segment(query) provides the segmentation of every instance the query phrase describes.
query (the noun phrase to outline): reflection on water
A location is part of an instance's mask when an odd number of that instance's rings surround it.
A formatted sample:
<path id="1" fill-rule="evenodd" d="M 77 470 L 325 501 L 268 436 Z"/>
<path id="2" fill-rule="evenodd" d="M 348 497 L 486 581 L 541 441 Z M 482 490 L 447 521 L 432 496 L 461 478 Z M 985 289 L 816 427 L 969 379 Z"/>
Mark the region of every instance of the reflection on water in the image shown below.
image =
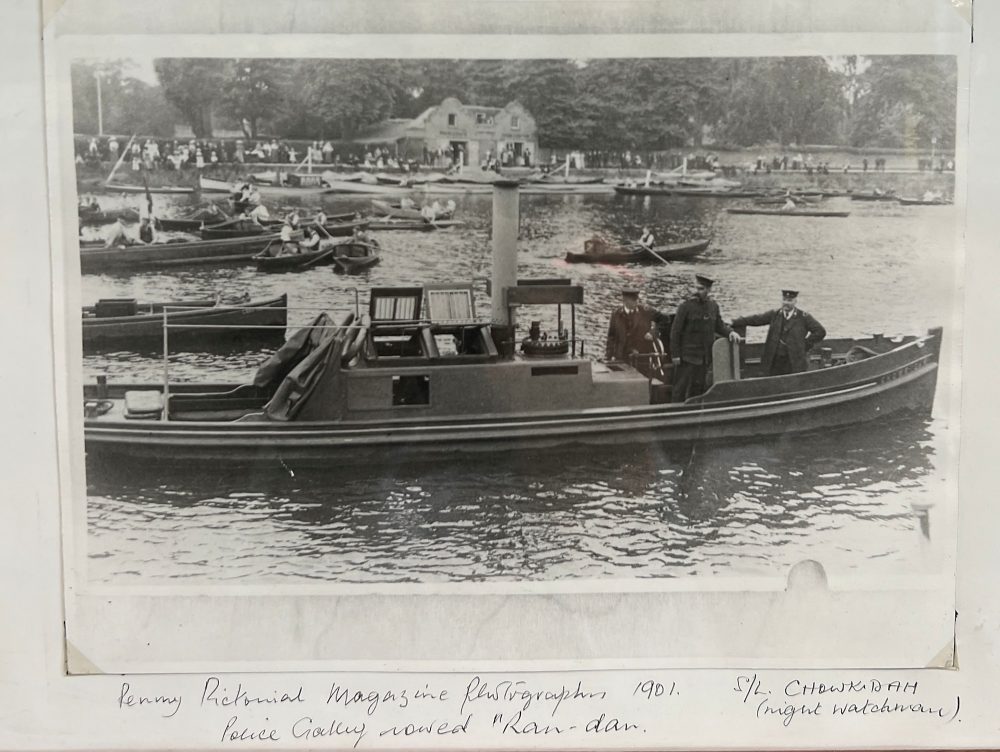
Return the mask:
<path id="1" fill-rule="evenodd" d="M 917 418 L 873 427 L 861 435 L 836 433 L 729 446 L 609 447 L 606 452 L 585 454 L 571 450 L 497 457 L 470 468 L 468 462 L 287 472 L 279 466 L 262 468 L 249 478 L 212 472 L 185 473 L 91 467 L 89 485 L 91 576 L 103 581 L 182 577 L 206 581 L 250 578 L 254 581 L 323 580 L 342 582 L 380 582 L 655 577 L 713 573 L 774 574 L 804 558 L 821 558 L 832 571 L 863 571 L 879 559 L 907 567 L 917 554 L 918 534 L 911 504 L 929 499 L 921 480 L 934 470 L 930 426 Z"/>
<path id="2" fill-rule="evenodd" d="M 942 458 L 947 425 L 942 418 L 928 423 L 918 419 L 848 431 L 735 445 L 608 447 L 606 452 L 568 450 L 418 466 L 394 466 L 301 471 L 269 466 L 249 475 L 224 472 L 165 473 L 149 468 L 88 467 L 90 576 L 112 583 L 191 580 L 380 582 L 655 577 L 695 574 L 777 574 L 802 558 L 819 558 L 833 572 L 859 573 L 877 566 L 897 574 L 914 570 L 920 556 L 912 503 L 942 504 L 933 494 L 948 470 Z M 581 196 L 523 196 L 518 271 L 522 277 L 568 276 L 585 287 L 585 303 L 576 324 L 590 355 L 601 353 L 608 319 L 622 285 L 641 287 L 649 303 L 670 310 L 685 296 L 693 271 L 705 271 L 718 280 L 716 295 L 726 317 L 766 310 L 782 286 L 802 289 L 801 303 L 836 337 L 875 332 L 916 333 L 950 320 L 955 216 L 946 208 L 862 206 L 841 200 L 830 205 L 853 212 L 846 220 L 727 215 L 724 203 L 710 200 Z M 288 292 L 292 327 L 305 323 L 319 310 L 347 311 L 374 286 L 474 280 L 490 276 L 490 196 L 457 197 L 464 227 L 435 233 L 378 233 L 384 261 L 357 277 L 344 278 L 323 267 L 296 274 L 264 275 L 245 265 L 82 277 L 83 301 L 125 296 L 148 300 L 225 296 L 262 298 Z M 562 257 L 597 232 L 621 242 L 636 237 L 647 224 L 663 243 L 711 236 L 713 245 L 702 259 L 632 268 L 564 264 Z M 245 380 L 271 349 L 174 353 L 169 364 L 173 380 Z M 156 353 L 116 352 L 84 357 L 85 374 L 108 374 L 110 380 L 160 380 L 163 366 Z M 325 202 L 329 213 L 366 208 L 367 201 L 336 198 Z M 555 311 L 528 309 L 520 313 L 522 325 L 535 318 L 554 328 Z M 488 316 L 489 302 L 480 283 L 476 300 L 478 312 Z"/>

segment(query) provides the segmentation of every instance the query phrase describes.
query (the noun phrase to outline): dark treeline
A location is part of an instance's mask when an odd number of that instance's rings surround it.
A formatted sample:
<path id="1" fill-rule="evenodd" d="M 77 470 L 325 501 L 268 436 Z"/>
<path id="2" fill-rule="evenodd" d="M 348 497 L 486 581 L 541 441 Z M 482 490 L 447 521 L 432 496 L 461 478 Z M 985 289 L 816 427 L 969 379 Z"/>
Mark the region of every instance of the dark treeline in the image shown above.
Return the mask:
<path id="1" fill-rule="evenodd" d="M 128 61 L 73 64 L 74 125 L 77 133 L 97 132 L 96 73 L 101 74 L 104 131 L 171 137 L 175 123 L 187 123 L 198 137 L 208 136 L 212 124 L 242 129 L 248 140 L 271 134 L 287 138 L 348 140 L 381 119 L 413 117 L 451 95 L 470 105 L 502 106 L 516 99 L 535 116 L 541 147 L 615 152 L 625 149 L 650 151 L 700 146 L 707 137 L 715 144 L 736 146 L 829 144 L 859 147 L 930 148 L 933 139 L 941 150 L 954 147 L 957 74 L 955 58 L 940 56 L 841 57 L 837 58 L 699 58 L 568 60 L 372 60 L 158 59 L 153 63 L 160 85 L 147 84 L 128 75 Z"/>

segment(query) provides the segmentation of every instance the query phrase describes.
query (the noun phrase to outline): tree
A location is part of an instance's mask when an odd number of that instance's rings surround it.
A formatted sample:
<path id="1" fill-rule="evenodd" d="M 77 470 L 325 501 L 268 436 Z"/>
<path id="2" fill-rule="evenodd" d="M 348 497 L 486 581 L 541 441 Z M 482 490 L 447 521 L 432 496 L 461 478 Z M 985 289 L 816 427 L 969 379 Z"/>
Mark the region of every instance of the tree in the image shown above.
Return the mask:
<path id="1" fill-rule="evenodd" d="M 726 112 L 719 122 L 719 134 L 730 142 L 742 145 L 753 145 L 771 142 L 781 144 L 833 143 L 836 139 L 838 124 L 843 120 L 845 108 L 841 76 L 824 59 L 817 57 L 798 58 L 765 58 L 741 61 L 736 65 Z"/>
<path id="2" fill-rule="evenodd" d="M 402 60 L 371 60 L 339 59 L 315 61 L 304 67 L 308 77 L 301 81 L 302 93 L 316 119 L 321 123 L 325 133 L 335 138 L 350 139 L 365 127 L 385 119 L 401 108 L 407 97 L 412 97 L 413 86 Z"/>
<path id="3" fill-rule="evenodd" d="M 126 61 L 114 60 L 110 61 L 74 61 L 71 67 L 71 76 L 73 103 L 74 130 L 79 133 L 97 133 L 99 129 L 97 106 L 97 77 L 100 77 L 101 97 L 101 124 L 106 133 L 135 133 L 157 136 L 170 136 L 179 114 L 166 100 L 160 87 L 154 86 L 127 75 L 128 65 Z"/>
<path id="4" fill-rule="evenodd" d="M 232 61 L 217 59 L 185 58 L 162 58 L 154 60 L 154 67 L 165 96 L 179 111 L 191 127 L 196 137 L 201 138 L 211 136 L 211 115 L 226 81 L 232 77 Z"/>
<path id="5" fill-rule="evenodd" d="M 915 146 L 930 148 L 932 139 L 945 148 L 953 148 L 955 142 L 956 114 L 957 66 L 955 58 L 948 56 L 880 56 L 871 58 L 871 65 L 862 76 L 862 88 L 858 98 L 851 136 L 853 145 L 872 145 L 892 147 Z"/>
<path id="6" fill-rule="evenodd" d="M 271 117 L 276 113 L 283 100 L 283 89 L 288 90 L 292 85 L 290 74 L 292 70 L 290 61 L 259 59 L 236 59 L 228 67 L 232 73 L 221 85 L 221 102 L 223 111 L 239 121 L 247 139 L 257 139 L 258 126 L 262 119 Z"/>

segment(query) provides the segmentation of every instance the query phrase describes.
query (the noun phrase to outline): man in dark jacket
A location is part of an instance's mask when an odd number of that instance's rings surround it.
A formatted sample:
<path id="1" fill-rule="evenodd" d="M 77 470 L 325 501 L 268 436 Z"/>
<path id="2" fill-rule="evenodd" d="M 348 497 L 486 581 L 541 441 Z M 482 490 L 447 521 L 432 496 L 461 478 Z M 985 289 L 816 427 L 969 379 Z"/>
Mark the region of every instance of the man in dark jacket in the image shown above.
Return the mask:
<path id="1" fill-rule="evenodd" d="M 662 343 L 654 342 L 654 330 L 650 326 L 655 323 L 660 330 L 669 326 L 670 317 L 640 302 L 638 289 L 623 289 L 622 294 L 622 305 L 613 312 L 610 321 L 606 345 L 605 360 L 627 362 L 635 366 L 639 371 L 648 376 L 653 375 L 658 377 L 651 365 L 651 358 L 646 356 L 656 352 L 659 343 L 661 356 L 663 352 Z"/>
<path id="2" fill-rule="evenodd" d="M 712 363 L 712 348 L 716 335 L 729 337 L 731 341 L 739 342 L 740 338 L 722 319 L 718 304 L 708 296 L 715 281 L 702 275 L 696 275 L 695 294 L 679 305 L 671 329 L 669 350 L 673 364 L 672 402 L 682 402 L 705 391 L 708 372 Z"/>
<path id="3" fill-rule="evenodd" d="M 628 362 L 631 355 L 651 352 L 651 345 L 646 336 L 650 329 L 650 324 L 656 313 L 652 308 L 640 303 L 638 290 L 625 288 L 622 292 L 622 305 L 612 313 L 608 332 L 605 357 L 609 360 Z"/>
<path id="4" fill-rule="evenodd" d="M 808 313 L 797 308 L 798 291 L 793 290 L 782 290 L 782 307 L 764 313 L 737 318 L 731 325 L 738 329 L 748 326 L 769 326 L 762 361 L 763 372 L 769 376 L 782 375 L 806 371 L 808 367 L 807 352 L 826 337 L 826 329 Z"/>

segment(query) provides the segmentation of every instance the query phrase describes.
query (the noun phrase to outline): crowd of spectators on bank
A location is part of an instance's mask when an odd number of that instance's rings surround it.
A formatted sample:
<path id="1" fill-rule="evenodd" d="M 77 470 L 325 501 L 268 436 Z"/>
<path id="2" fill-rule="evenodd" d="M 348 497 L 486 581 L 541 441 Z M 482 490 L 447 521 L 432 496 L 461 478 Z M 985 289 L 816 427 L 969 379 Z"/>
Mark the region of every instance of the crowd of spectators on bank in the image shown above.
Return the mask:
<path id="1" fill-rule="evenodd" d="M 469 156 L 461 145 L 435 149 L 424 147 L 422 153 L 403 158 L 387 145 L 354 144 L 327 140 L 310 142 L 269 138 L 186 139 L 144 138 L 129 139 L 112 135 L 97 137 L 76 137 L 77 164 L 96 166 L 122 161 L 122 169 L 137 171 L 157 169 L 177 170 L 200 169 L 217 164 L 299 164 L 308 159 L 315 165 L 344 165 L 362 168 L 413 171 L 424 167 L 442 170 L 458 171 L 469 164 Z M 511 144 L 496 152 L 490 150 L 480 157 L 480 168 L 498 171 L 510 167 L 539 167 L 543 170 L 569 161 L 571 169 L 594 168 L 672 170 L 686 164 L 688 170 L 709 170 L 728 176 L 740 173 L 769 174 L 773 172 L 800 171 L 810 174 L 828 174 L 832 171 L 886 172 L 886 158 L 862 156 L 834 163 L 805 153 L 761 155 L 744 162 L 723 164 L 715 153 L 702 153 L 615 151 L 549 151 L 546 159 L 540 159 L 527 147 L 516 150 Z M 951 172 L 956 166 L 952 157 L 916 158 L 916 166 L 920 171 Z"/>

